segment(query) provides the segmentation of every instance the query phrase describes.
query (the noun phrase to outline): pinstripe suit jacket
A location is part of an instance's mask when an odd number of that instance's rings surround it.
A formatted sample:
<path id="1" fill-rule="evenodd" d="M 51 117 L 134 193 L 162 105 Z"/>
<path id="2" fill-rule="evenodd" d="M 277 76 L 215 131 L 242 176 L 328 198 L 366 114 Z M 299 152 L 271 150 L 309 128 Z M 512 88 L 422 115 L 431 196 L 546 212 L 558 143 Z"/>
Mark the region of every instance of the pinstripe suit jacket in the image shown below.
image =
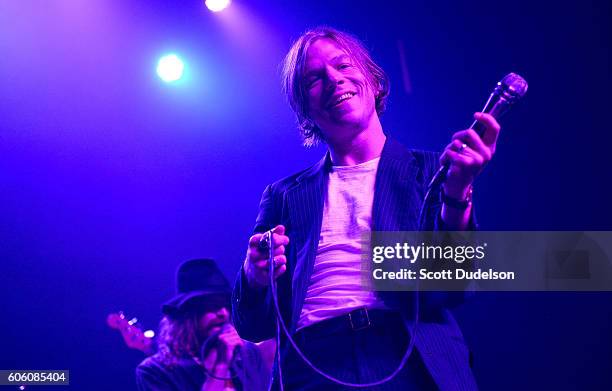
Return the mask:
<path id="1" fill-rule="evenodd" d="M 295 331 L 313 269 L 320 233 L 327 180 L 331 161 L 328 153 L 323 159 L 310 168 L 268 186 L 263 193 L 254 231 L 263 232 L 283 223 L 291 242 L 286 249 L 288 269 L 278 280 L 278 299 L 282 314 L 291 332 Z M 418 215 L 428 182 L 439 166 L 437 153 L 409 150 L 394 140 L 387 139 L 378 165 L 372 214 L 372 230 L 377 231 L 418 231 Z M 463 300 L 463 293 L 423 292 L 420 296 L 421 310 L 416 335 L 415 346 L 419 351 L 427 368 L 441 390 L 473 390 L 477 388 L 469 364 L 469 353 L 460 330 L 447 308 Z M 243 269 L 241 270 L 235 284 L 232 302 L 234 323 L 241 337 L 255 342 L 274 337 L 276 328 L 274 306 L 268 289 L 256 290 L 248 287 Z M 380 296 L 387 306 L 398 309 L 403 313 L 407 327 L 413 326 L 413 300 L 410 292 L 379 292 Z M 440 202 L 431 206 L 427 212 L 426 230 L 441 229 Z"/>

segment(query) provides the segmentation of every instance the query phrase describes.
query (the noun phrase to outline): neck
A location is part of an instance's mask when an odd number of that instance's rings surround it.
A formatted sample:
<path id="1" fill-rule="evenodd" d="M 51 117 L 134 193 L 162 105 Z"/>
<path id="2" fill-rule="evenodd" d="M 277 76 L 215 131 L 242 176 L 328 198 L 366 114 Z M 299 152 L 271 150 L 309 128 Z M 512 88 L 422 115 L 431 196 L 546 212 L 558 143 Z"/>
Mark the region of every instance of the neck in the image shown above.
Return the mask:
<path id="1" fill-rule="evenodd" d="M 341 140 L 329 140 L 328 142 L 331 159 L 334 165 L 355 165 L 380 157 L 386 138 L 383 132 L 378 116 L 374 115 L 366 128 L 354 133 L 354 136 Z"/>

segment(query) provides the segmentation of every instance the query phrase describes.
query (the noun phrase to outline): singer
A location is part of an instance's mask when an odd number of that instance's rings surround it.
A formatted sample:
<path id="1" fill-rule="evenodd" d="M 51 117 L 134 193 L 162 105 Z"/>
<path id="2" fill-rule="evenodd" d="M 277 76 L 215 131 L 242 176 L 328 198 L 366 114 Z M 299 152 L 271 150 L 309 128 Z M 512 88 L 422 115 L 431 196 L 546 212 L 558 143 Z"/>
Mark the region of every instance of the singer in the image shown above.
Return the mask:
<path id="1" fill-rule="evenodd" d="M 270 347 L 270 343 L 266 342 L 258 346 L 240 339 L 229 318 L 230 285 L 212 259 L 194 259 L 181 264 L 177 272 L 177 295 L 162 305 L 162 311 L 165 315 L 160 323 L 160 330 L 157 343 L 159 352 L 145 359 L 136 369 L 136 378 L 138 389 L 142 391 L 167 391 L 266 390 L 269 383 L 271 354 L 266 354 Z"/>
<path id="2" fill-rule="evenodd" d="M 442 154 L 411 150 L 386 137 L 380 121 L 389 91 L 389 82 L 385 73 L 373 60 L 360 41 L 351 35 L 328 27 L 320 27 L 306 32 L 296 40 L 285 58 L 282 79 L 284 91 L 295 114 L 306 146 L 322 142 L 328 146 L 327 154 L 314 166 L 268 186 L 263 193 L 253 236 L 249 239 L 248 251 L 234 288 L 232 303 L 236 328 L 244 339 L 259 341 L 274 337 L 276 332 L 275 311 L 271 300 L 268 271 L 268 249 L 261 245 L 263 235 L 273 234 L 275 271 L 281 312 L 291 334 L 308 359 L 329 375 L 350 383 L 367 383 L 383 379 L 396 369 L 406 351 L 410 338 L 407 327 L 414 322 L 413 295 L 406 292 L 373 292 L 365 290 L 360 283 L 361 233 L 371 231 L 406 231 L 419 229 L 418 216 L 427 185 L 441 164 L 449 164 L 449 171 L 435 203 L 426 211 L 425 230 L 459 230 L 476 229 L 471 199 L 473 181 L 493 156 L 500 127 L 491 115 L 475 112 L 474 117 L 484 128 L 482 139 L 472 128 L 456 132 Z M 469 363 L 469 352 L 457 324 L 447 309 L 463 301 L 463 293 L 430 292 L 421 294 L 421 308 L 414 351 L 399 374 L 386 383 L 367 389 L 382 390 L 473 390 L 477 388 Z M 282 383 L 287 390 L 333 390 L 345 388 L 312 370 L 284 338 L 281 351 Z M 275 386 L 279 387 L 279 370 L 275 368 Z"/>

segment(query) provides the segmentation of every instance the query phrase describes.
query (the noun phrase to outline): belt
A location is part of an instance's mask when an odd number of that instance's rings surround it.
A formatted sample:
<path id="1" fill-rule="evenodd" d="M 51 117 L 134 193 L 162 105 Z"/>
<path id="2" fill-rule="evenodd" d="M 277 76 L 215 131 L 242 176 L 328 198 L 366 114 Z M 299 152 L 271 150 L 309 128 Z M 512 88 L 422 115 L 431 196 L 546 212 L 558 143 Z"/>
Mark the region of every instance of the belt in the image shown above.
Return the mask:
<path id="1" fill-rule="evenodd" d="M 369 309 L 363 307 L 354 310 L 346 314 L 329 319 L 324 320 L 299 330 L 296 334 L 306 337 L 310 335 L 323 333 L 324 334 L 342 331 L 357 331 L 380 327 L 387 327 L 394 324 L 403 325 L 402 318 L 399 312 L 391 310 Z"/>

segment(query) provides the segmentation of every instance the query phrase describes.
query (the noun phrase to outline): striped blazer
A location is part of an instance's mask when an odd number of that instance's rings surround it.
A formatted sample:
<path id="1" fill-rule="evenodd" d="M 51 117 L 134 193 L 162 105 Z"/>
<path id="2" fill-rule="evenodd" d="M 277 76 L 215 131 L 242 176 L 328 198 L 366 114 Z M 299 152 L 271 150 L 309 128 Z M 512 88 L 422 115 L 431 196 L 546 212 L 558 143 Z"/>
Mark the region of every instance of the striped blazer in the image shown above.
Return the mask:
<path id="1" fill-rule="evenodd" d="M 254 232 L 264 232 L 280 224 L 284 224 L 291 243 L 286 247 L 287 271 L 277 280 L 279 307 L 290 332 L 294 333 L 302 308 L 314 264 L 322 222 L 323 206 L 331 160 L 328 154 L 312 167 L 267 186 L 261 200 Z M 418 231 L 418 216 L 428 183 L 439 166 L 438 153 L 410 150 L 396 141 L 388 138 L 382 152 L 376 176 L 372 215 L 372 230 L 377 231 Z M 477 390 L 469 363 L 469 351 L 459 328 L 448 309 L 462 301 L 465 294 L 454 292 L 422 292 L 419 297 L 421 310 L 415 336 L 415 345 L 431 375 L 441 390 Z M 275 311 L 268 288 L 256 290 L 248 287 L 242 268 L 236 280 L 232 297 L 232 313 L 235 326 L 242 338 L 256 342 L 274 337 L 276 332 Z M 379 292 L 381 298 L 389 308 L 396 308 L 403 313 L 407 327 L 412 330 L 414 300 L 411 292 Z M 440 202 L 436 201 L 429 207 L 425 226 L 427 230 L 444 229 L 440 216 Z M 470 220 L 471 227 L 475 228 L 473 216 Z"/>

